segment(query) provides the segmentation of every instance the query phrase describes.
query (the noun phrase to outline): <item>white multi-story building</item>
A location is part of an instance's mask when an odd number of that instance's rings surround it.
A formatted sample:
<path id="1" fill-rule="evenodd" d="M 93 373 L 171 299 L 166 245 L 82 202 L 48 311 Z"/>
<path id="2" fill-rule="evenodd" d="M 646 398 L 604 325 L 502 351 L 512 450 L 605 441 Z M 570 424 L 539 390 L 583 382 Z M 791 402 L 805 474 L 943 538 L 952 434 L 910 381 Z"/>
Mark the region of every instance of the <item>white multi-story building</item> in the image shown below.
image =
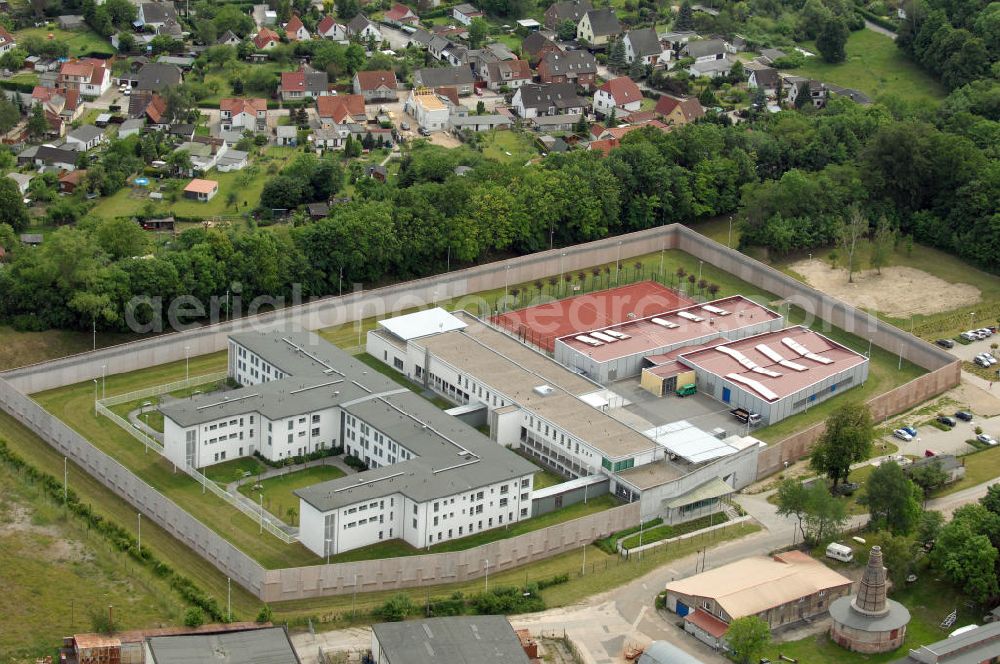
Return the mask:
<path id="1" fill-rule="evenodd" d="M 164 417 L 164 453 L 174 464 L 199 468 L 257 453 L 274 462 L 336 446 L 363 461 L 371 470 L 300 490 L 300 541 L 318 555 L 335 554 L 384 540 L 401 538 L 417 548 L 506 525 L 531 516 L 532 477 L 538 468 L 473 429 L 311 333 L 248 333 L 230 336 L 228 373 L 242 388 L 175 401 L 161 407 Z"/>

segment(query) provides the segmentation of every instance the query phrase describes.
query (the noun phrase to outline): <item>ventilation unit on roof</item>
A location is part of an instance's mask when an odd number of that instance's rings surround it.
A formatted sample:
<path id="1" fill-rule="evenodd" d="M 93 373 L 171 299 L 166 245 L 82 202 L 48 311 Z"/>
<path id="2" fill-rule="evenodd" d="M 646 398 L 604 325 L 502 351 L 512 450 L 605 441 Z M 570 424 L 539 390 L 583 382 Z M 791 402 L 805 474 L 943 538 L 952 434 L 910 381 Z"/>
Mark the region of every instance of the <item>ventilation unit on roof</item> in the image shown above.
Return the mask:
<path id="1" fill-rule="evenodd" d="M 555 391 L 553 387 L 544 383 L 543 385 L 535 386 L 533 389 L 533 391 L 541 396 L 546 396 L 551 395 Z"/>

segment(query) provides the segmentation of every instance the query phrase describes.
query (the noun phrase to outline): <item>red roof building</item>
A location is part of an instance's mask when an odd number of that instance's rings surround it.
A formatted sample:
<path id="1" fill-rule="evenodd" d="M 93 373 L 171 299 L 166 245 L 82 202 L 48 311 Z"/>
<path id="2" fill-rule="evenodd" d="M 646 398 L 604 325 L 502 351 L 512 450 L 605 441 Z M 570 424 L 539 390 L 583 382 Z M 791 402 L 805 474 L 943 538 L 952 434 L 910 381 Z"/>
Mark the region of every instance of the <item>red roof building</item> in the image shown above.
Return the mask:
<path id="1" fill-rule="evenodd" d="M 607 139 L 602 139 L 593 141 L 589 144 L 587 149 L 590 151 L 600 152 L 605 157 L 609 155 L 611 150 L 619 146 L 621 142 L 616 138 L 609 138 Z"/>
<path id="2" fill-rule="evenodd" d="M 384 14 L 384 19 L 389 22 L 401 24 L 415 24 L 419 22 L 418 16 L 413 12 L 411 8 L 400 3 L 396 3 L 391 9 Z"/>
<path id="3" fill-rule="evenodd" d="M 310 35 L 298 15 L 293 15 L 284 27 L 287 36 L 290 41 L 302 41 L 310 39 Z"/>
<path id="4" fill-rule="evenodd" d="M 657 114 L 663 117 L 666 124 L 679 125 L 685 124 L 704 116 L 705 112 L 697 98 L 691 97 L 682 99 L 664 95 L 658 100 L 654 109 Z"/>
<path id="5" fill-rule="evenodd" d="M 372 71 L 358 71 L 355 75 L 353 81 L 354 93 L 363 95 L 366 101 L 379 101 L 384 100 L 389 101 L 399 99 L 397 90 L 398 84 L 395 73 L 390 70 L 374 70 Z"/>
<path id="6" fill-rule="evenodd" d="M 606 82 L 595 92 L 594 101 L 594 111 L 607 115 L 611 113 L 612 109 L 616 109 L 631 112 L 640 110 L 643 97 L 640 88 L 628 77 L 620 77 Z"/>
<path id="7" fill-rule="evenodd" d="M 324 96 L 316 99 L 316 106 L 319 117 L 322 124 L 344 124 L 349 121 L 362 122 L 366 119 L 364 96 L 356 94 Z"/>
<path id="8" fill-rule="evenodd" d="M 257 35 L 253 37 L 253 42 L 257 49 L 266 50 L 275 46 L 280 43 L 280 37 L 276 32 L 265 26 L 261 28 Z"/>

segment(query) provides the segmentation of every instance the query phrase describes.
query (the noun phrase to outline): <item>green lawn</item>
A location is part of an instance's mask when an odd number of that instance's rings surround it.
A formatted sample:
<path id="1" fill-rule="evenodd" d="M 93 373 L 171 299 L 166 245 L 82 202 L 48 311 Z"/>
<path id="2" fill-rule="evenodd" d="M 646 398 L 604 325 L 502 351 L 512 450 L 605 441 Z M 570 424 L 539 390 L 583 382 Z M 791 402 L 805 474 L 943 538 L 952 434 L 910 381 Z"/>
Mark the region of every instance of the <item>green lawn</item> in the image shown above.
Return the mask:
<path id="1" fill-rule="evenodd" d="M 534 474 L 533 483 L 533 490 L 539 490 L 560 484 L 567 481 L 567 480 L 551 471 L 542 469 Z"/>
<path id="2" fill-rule="evenodd" d="M 232 73 L 219 69 L 212 69 L 204 75 L 204 82 L 210 89 L 214 87 L 214 92 L 207 97 L 198 101 L 199 108 L 217 108 L 221 99 L 234 96 L 232 90 L 230 79 Z M 248 71 L 261 69 L 271 72 L 277 79 L 282 71 L 291 71 L 296 69 L 296 65 L 290 64 L 283 65 L 279 63 L 269 61 L 261 64 L 252 64 L 240 63 L 232 72 L 241 74 L 246 78 Z"/>
<path id="3" fill-rule="evenodd" d="M 63 635 L 91 631 L 90 611 L 107 612 L 107 606 L 112 605 L 121 628 L 132 629 L 161 624 L 180 624 L 185 604 L 165 583 L 143 567 L 138 568 L 120 552 L 110 550 L 106 542 L 88 531 L 78 520 L 66 517 L 62 505 L 52 503 L 39 486 L 12 472 L 5 466 L 0 466 L 0 566 L 0 651 L 4 661 L 35 661 L 33 657 L 52 653 Z"/>
<path id="4" fill-rule="evenodd" d="M 116 53 L 110 42 L 102 38 L 96 33 L 88 29 L 84 30 L 67 31 L 57 28 L 53 22 L 47 26 L 40 28 L 28 28 L 14 33 L 19 40 L 32 36 L 47 40 L 49 35 L 53 35 L 52 40 L 68 44 L 70 57 L 80 57 L 92 53 L 98 53 L 112 55 Z"/>
<path id="5" fill-rule="evenodd" d="M 29 84 L 33 86 L 38 85 L 39 79 L 38 74 L 33 71 L 19 71 L 10 78 L 10 81 L 21 84 Z"/>
<path id="6" fill-rule="evenodd" d="M 154 191 L 171 183 L 178 187 L 178 199 L 173 202 L 166 200 L 154 202 L 154 213 L 159 214 L 172 214 L 185 217 L 209 217 L 225 215 L 233 215 L 251 210 L 259 203 L 260 195 L 266 181 L 270 176 L 268 169 L 270 163 L 275 162 L 283 166 L 295 152 L 293 148 L 268 147 L 263 157 L 254 161 L 243 171 L 221 173 L 213 170 L 201 177 L 219 182 L 219 191 L 209 202 L 200 202 L 185 198 L 180 192 L 191 178 L 173 180 L 153 181 L 150 190 Z M 93 208 L 91 214 L 97 217 L 127 217 L 137 214 L 149 202 L 146 189 L 127 186 L 111 196 L 103 199 Z M 236 206 L 231 206 L 226 202 L 230 191 L 237 195 Z"/>
<path id="7" fill-rule="evenodd" d="M 708 515 L 683 523 L 672 525 L 663 524 L 643 531 L 641 535 L 637 533 L 626 537 L 621 543 L 623 549 L 630 549 L 662 540 L 675 537 L 727 522 L 729 518 L 722 512 Z"/>
<path id="8" fill-rule="evenodd" d="M 934 493 L 934 497 L 946 495 L 993 480 L 1000 482 L 1000 447 L 994 447 L 980 451 L 971 453 L 962 457 L 966 470 L 965 477 L 954 483 L 949 485 Z"/>
<path id="9" fill-rule="evenodd" d="M 93 349 L 94 338 L 90 332 L 83 333 L 71 330 L 49 330 L 42 332 L 20 332 L 8 326 L 0 325 L 0 371 L 45 361 L 56 358 L 89 351 Z M 100 348 L 135 340 L 137 335 L 122 333 L 112 333 L 98 332 L 95 345 Z"/>
<path id="10" fill-rule="evenodd" d="M 896 661 L 906 656 L 909 649 L 939 641 L 947 637 L 949 632 L 961 626 L 979 622 L 982 613 L 966 607 L 966 598 L 944 582 L 935 580 L 935 572 L 925 569 L 918 573 L 919 580 L 912 585 L 892 593 L 891 597 L 908 608 L 912 617 L 903 646 L 896 651 L 875 655 L 864 655 L 847 651 L 831 641 L 827 632 L 795 641 L 770 645 L 763 654 L 774 662 L 781 661 L 779 655 L 793 658 L 804 664 L 877 664 Z M 951 628 L 943 629 L 939 625 L 952 610 L 958 610 L 958 619 Z"/>
<path id="11" fill-rule="evenodd" d="M 539 155 L 538 151 L 535 146 L 534 141 L 529 135 L 515 130 L 497 130 L 490 132 L 484 132 L 480 139 L 484 156 L 491 159 L 505 163 L 512 163 L 523 164 Z"/>
<path id="12" fill-rule="evenodd" d="M 255 481 L 249 480 L 238 487 L 240 493 L 257 501 L 263 492 L 263 508 L 288 524 L 298 525 L 299 498 L 293 494 L 294 490 L 306 487 L 323 482 L 344 477 L 345 473 L 337 467 L 328 465 L 321 465 L 296 471 L 280 476 L 262 480 L 260 484 L 261 489 L 257 489 Z"/>
<path id="13" fill-rule="evenodd" d="M 253 475 L 266 470 L 267 466 L 254 457 L 242 457 L 209 466 L 202 471 L 209 479 L 222 485 L 226 485 L 230 483 L 246 477 L 246 473 Z"/>
<path id="14" fill-rule="evenodd" d="M 807 59 L 802 67 L 788 71 L 791 73 L 860 90 L 876 100 L 884 96 L 892 95 L 913 103 L 936 105 L 947 94 L 941 85 L 905 56 L 890 38 L 868 30 L 852 32 L 846 46 L 847 59 L 844 63 L 834 64 L 825 63 L 819 55 Z M 803 43 L 801 47 L 813 53 L 819 53 L 813 43 Z"/>

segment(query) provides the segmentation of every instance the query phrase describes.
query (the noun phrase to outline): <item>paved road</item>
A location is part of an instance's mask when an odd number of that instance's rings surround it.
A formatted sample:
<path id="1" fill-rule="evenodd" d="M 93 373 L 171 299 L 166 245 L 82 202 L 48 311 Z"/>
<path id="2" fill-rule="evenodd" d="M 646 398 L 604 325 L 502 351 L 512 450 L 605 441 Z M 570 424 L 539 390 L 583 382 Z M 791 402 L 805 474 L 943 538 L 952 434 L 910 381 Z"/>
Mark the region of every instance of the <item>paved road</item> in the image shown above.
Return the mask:
<path id="1" fill-rule="evenodd" d="M 669 581 L 694 575 L 699 556 L 694 555 L 668 563 L 627 584 L 589 598 L 578 604 L 528 615 L 512 616 L 511 621 L 515 628 L 528 628 L 534 633 L 566 633 L 577 645 L 586 664 L 609 664 L 620 661 L 624 646 L 633 643 L 645 645 L 654 640 L 667 639 L 710 664 L 728 662 L 710 649 L 686 634 L 673 623 L 677 616 L 657 612 L 652 605 L 653 596 Z M 765 529 L 741 539 L 720 544 L 709 549 L 704 565 L 709 569 L 751 556 L 764 554 L 792 543 L 795 526 L 794 519 L 778 516 L 764 494 L 738 495 L 737 500 Z M 313 664 L 318 661 L 319 647 L 336 650 L 362 650 L 370 647 L 370 631 L 366 627 L 292 636 L 293 642 L 304 664 Z M 988 482 L 929 502 L 927 507 L 949 514 L 959 506 L 976 500 L 986 493 Z M 853 517 L 850 526 L 864 524 L 867 515 Z"/>
<path id="2" fill-rule="evenodd" d="M 877 33 L 888 37 L 894 40 L 897 38 L 897 34 L 892 31 L 882 27 L 866 19 L 865 20 L 865 25 L 866 29 L 870 30 Z"/>

